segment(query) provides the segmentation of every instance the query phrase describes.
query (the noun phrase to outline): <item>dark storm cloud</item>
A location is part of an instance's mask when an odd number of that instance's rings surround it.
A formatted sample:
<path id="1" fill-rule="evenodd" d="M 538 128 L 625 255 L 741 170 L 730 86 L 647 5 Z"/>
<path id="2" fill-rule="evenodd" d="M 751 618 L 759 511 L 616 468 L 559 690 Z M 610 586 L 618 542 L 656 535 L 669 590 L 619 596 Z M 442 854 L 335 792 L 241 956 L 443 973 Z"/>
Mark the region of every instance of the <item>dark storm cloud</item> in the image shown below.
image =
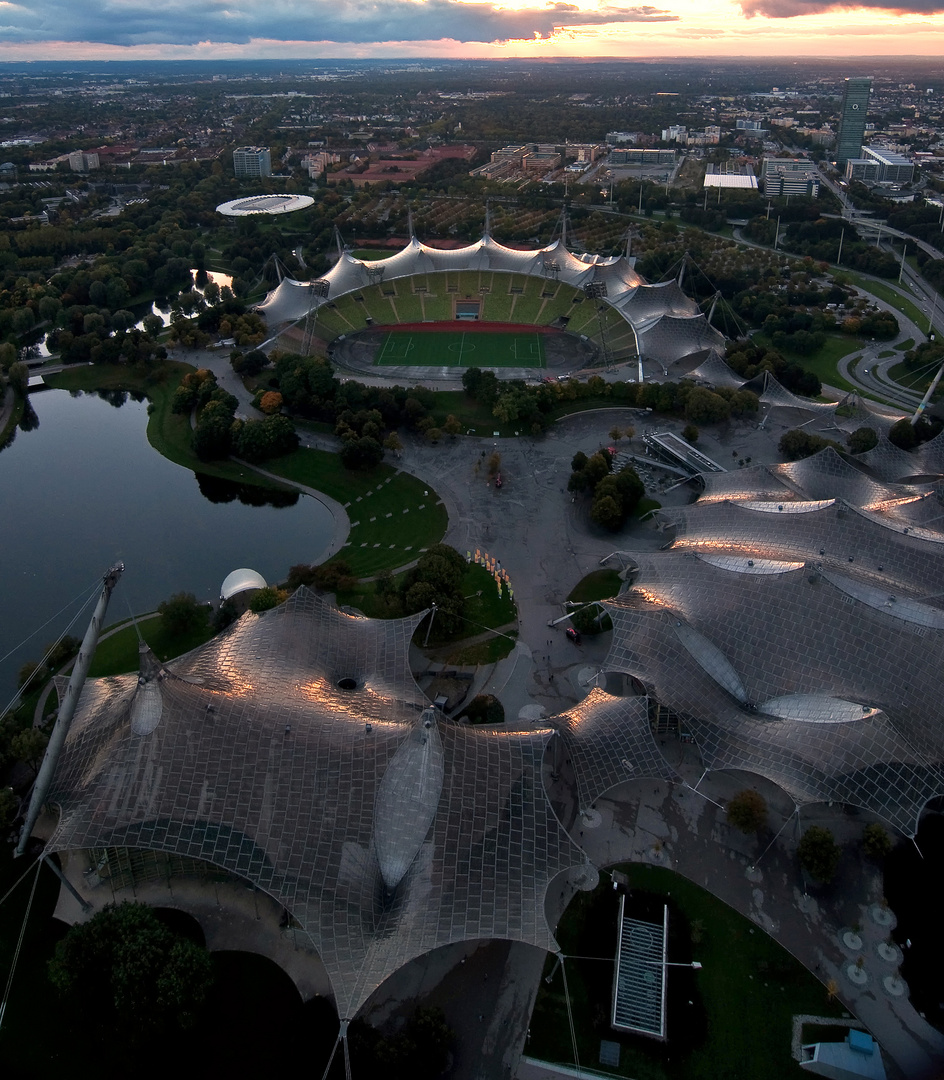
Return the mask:
<path id="1" fill-rule="evenodd" d="M 555 3 L 508 11 L 487 3 L 458 3 L 453 0 L 336 0 L 234 0 L 230 4 L 222 0 L 166 0 L 158 5 L 137 0 L 107 0 L 93 5 L 57 0 L 33 0 L 29 6 L 0 2 L 0 40 L 11 42 L 66 41 L 127 46 L 152 44 L 245 43 L 253 39 L 358 43 L 450 39 L 466 42 L 489 42 L 549 36 L 558 28 L 603 24 L 676 21 L 678 17 L 651 6 L 613 7 L 602 4 L 584 11 L 570 3 Z"/>
<path id="2" fill-rule="evenodd" d="M 888 0 L 855 0 L 855 2 L 843 2 L 843 0 L 817 0 L 741 0 L 740 7 L 746 17 L 761 16 L 769 18 L 792 18 L 797 16 L 819 14 L 829 11 L 863 9 L 869 9 L 898 15 L 909 14 L 933 15 L 944 11 L 944 0 L 910 0 L 906 3 L 895 3 Z"/>

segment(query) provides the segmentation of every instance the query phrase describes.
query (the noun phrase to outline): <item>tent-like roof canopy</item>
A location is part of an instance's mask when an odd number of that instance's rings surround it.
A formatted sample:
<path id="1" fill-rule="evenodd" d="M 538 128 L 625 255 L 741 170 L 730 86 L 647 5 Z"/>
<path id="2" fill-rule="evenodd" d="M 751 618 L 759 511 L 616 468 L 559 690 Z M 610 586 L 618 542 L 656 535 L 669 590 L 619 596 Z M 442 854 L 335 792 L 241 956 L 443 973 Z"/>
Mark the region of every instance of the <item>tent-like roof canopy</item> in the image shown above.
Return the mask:
<path id="1" fill-rule="evenodd" d="M 272 327 L 299 320 L 324 303 L 380 282 L 423 274 L 462 270 L 494 271 L 555 278 L 581 290 L 595 282 L 601 286 L 601 301 L 610 304 L 636 330 L 640 351 L 664 363 L 704 349 L 723 347 L 724 337 L 711 327 L 693 300 L 686 297 L 674 280 L 654 285 L 647 285 L 625 257 L 580 256 L 568 250 L 560 239 L 542 248 L 524 251 L 502 245 L 486 234 L 480 241 L 460 248 L 441 249 L 422 243 L 414 235 L 402 250 L 384 259 L 365 261 L 343 252 L 315 290 L 310 283 L 285 277 L 258 308 Z"/>
<path id="2" fill-rule="evenodd" d="M 556 947 L 544 914 L 544 894 L 553 878 L 584 859 L 551 810 L 542 783 L 542 762 L 551 727 L 515 732 L 442 724 L 414 682 L 408 666 L 409 640 L 424 614 L 386 622 L 344 615 L 304 588 L 264 615 L 246 614 L 227 632 L 174 663 L 138 676 L 88 681 L 49 796 L 62 810 L 49 849 L 141 848 L 187 856 L 227 869 L 278 899 L 309 935 L 329 972 L 341 1018 L 351 1018 L 383 980 L 412 958 L 440 946 L 467 939 L 516 939 L 548 950 Z M 133 721 L 145 693 L 144 729 Z"/>

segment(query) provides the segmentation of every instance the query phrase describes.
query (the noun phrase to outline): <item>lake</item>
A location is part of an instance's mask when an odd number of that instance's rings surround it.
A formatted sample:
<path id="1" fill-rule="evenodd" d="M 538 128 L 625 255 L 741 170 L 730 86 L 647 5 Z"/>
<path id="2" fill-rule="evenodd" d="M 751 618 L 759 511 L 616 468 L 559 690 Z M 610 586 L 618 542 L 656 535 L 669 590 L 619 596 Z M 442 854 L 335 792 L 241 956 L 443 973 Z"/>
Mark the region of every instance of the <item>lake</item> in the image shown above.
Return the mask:
<path id="1" fill-rule="evenodd" d="M 40 423 L 35 431 L 18 431 L 14 443 L 0 453 L 0 659 L 0 702 L 1 712 L 14 692 L 17 671 L 27 660 L 37 660 L 66 627 L 78 604 L 56 618 L 56 613 L 79 595 L 87 596 L 110 565 L 123 560 L 126 570 L 112 597 L 106 621 L 110 624 L 153 608 L 178 590 L 191 592 L 200 600 L 217 601 L 223 578 L 233 569 L 251 566 L 271 582 L 283 580 L 290 565 L 321 561 L 330 543 L 335 523 L 328 509 L 312 497 L 287 495 L 290 506 L 252 505 L 248 502 L 280 495 L 202 477 L 163 458 L 148 444 L 146 402 L 125 401 L 119 408 L 98 396 L 50 389 L 29 398 Z M 81 639 L 91 614 L 91 607 L 69 632 Z M 22 647 L 16 645 L 52 617 L 53 621 Z"/>

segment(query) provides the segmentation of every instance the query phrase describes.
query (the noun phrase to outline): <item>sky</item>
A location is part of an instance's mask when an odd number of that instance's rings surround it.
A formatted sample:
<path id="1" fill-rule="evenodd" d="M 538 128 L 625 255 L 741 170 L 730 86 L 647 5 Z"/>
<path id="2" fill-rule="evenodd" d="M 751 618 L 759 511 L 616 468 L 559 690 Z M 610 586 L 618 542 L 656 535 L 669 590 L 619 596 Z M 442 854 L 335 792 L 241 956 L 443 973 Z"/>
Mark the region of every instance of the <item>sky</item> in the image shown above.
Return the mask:
<path id="1" fill-rule="evenodd" d="M 736 56 L 757 57 L 944 56 L 944 0 L 661 0 L 654 4 L 622 4 L 617 0 L 491 3 L 480 0 L 159 0 L 29 0 L 25 3 L 0 0 L 0 60 L 342 58 L 429 57 L 434 58 Z"/>

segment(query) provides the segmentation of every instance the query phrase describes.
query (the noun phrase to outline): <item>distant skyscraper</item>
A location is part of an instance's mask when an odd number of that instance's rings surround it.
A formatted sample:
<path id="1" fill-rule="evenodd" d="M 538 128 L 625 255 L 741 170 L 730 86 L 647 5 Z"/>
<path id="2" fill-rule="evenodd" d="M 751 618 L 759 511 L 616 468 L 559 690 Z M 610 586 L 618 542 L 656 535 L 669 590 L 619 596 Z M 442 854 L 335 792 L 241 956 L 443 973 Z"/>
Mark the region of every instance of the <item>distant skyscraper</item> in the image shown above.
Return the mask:
<path id="1" fill-rule="evenodd" d="M 270 152 L 268 147 L 255 147 L 245 146 L 236 149 L 233 153 L 234 169 L 236 178 L 247 177 L 265 177 L 271 175 L 271 169 Z"/>
<path id="2" fill-rule="evenodd" d="M 837 146 L 837 163 L 841 170 L 849 158 L 859 158 L 864 137 L 871 87 L 871 77 L 855 77 L 845 79 L 844 83 Z"/>

